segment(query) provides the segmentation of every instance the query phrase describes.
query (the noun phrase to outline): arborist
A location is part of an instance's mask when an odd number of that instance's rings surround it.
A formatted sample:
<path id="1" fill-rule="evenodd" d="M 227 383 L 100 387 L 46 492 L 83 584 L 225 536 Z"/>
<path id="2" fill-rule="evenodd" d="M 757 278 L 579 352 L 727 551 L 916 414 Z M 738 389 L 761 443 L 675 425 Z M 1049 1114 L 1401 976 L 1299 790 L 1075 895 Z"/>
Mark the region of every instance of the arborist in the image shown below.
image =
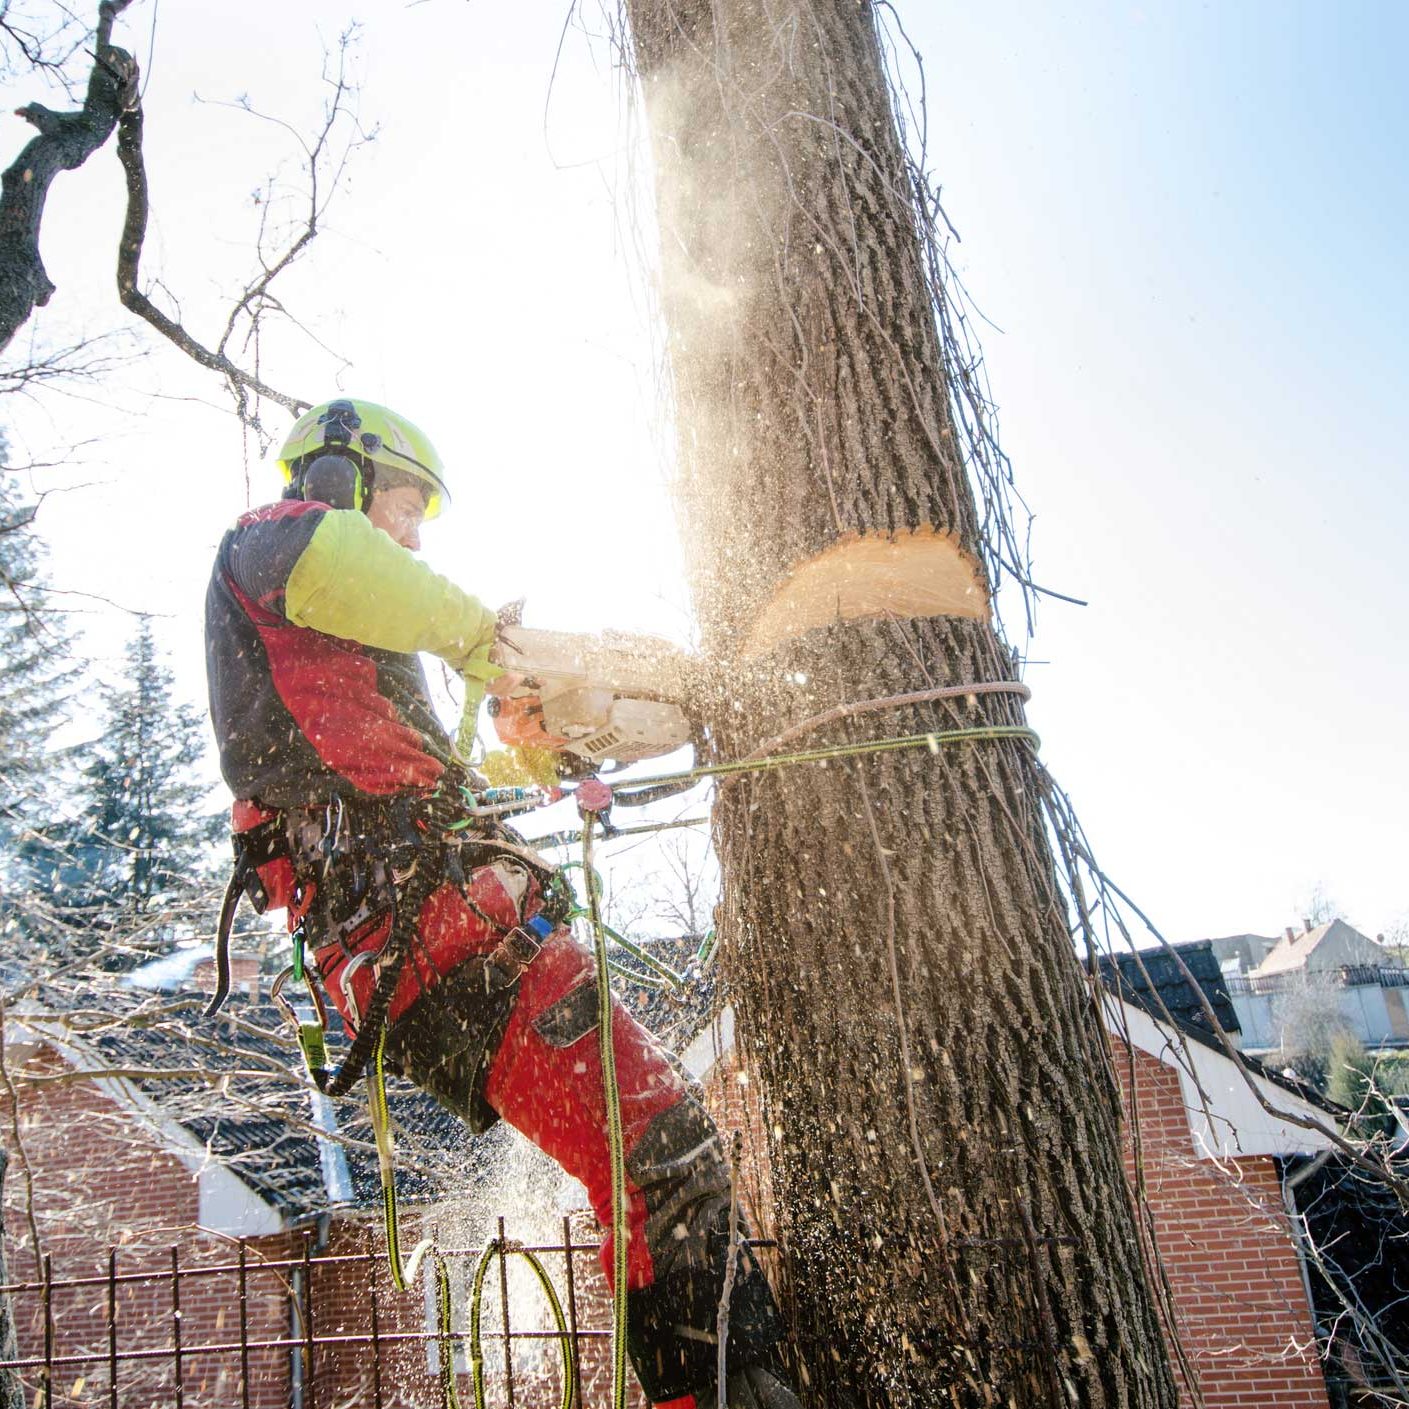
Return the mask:
<path id="1" fill-rule="evenodd" d="M 442 462 L 424 433 L 398 414 L 366 401 L 338 399 L 308 410 L 294 425 L 278 458 L 287 486 L 282 500 L 243 514 L 221 541 L 206 601 L 206 642 L 211 711 L 224 777 L 232 790 L 236 875 L 258 910 L 286 908 L 297 960 L 306 942 L 322 990 L 340 1016 L 353 1046 L 338 1078 L 316 1069 L 324 1089 L 344 1090 L 384 1032 L 385 1064 L 429 1093 L 478 1133 L 506 1119 L 583 1183 L 600 1221 L 609 1225 L 612 1199 L 603 1074 L 595 1040 L 598 1006 L 592 961 L 565 924 L 564 886 L 554 868 L 510 831 L 467 817 L 468 769 L 432 709 L 418 652 L 436 655 L 464 677 L 471 721 L 492 676 L 496 614 L 419 560 L 420 527 L 449 501 Z M 613 1023 L 628 1194 L 627 1344 L 638 1377 L 651 1403 L 671 1409 L 712 1409 L 717 1401 L 715 1320 L 728 1258 L 729 1177 L 718 1133 L 696 1098 L 646 1031 L 617 1003 Z M 765 1277 L 746 1248 L 737 1267 L 729 1303 L 727 1403 L 733 1409 L 799 1409 L 783 1378 L 781 1320 Z"/>

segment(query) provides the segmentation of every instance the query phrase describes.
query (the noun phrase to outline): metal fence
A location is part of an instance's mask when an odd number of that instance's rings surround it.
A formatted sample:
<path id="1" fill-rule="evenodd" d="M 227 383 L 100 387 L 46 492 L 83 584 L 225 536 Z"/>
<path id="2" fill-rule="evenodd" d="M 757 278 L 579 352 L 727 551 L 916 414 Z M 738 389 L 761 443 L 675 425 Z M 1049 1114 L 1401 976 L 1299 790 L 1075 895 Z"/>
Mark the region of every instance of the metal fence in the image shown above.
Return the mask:
<path id="1" fill-rule="evenodd" d="M 448 1406 L 470 1397 L 455 1385 L 469 1370 L 462 1321 L 447 1331 L 432 1312 L 435 1280 L 394 1297 L 383 1250 L 345 1254 L 316 1252 L 311 1230 L 297 1255 L 269 1258 L 244 1239 L 221 1261 L 183 1262 L 181 1248 L 171 1246 L 161 1264 L 127 1270 L 124 1249 L 107 1249 L 105 1272 L 55 1278 L 51 1256 L 44 1256 L 42 1277 L 0 1286 L 12 1307 L 21 1353 L 0 1361 L 0 1372 L 19 1372 L 31 1403 L 51 1409 L 66 1405 L 194 1408 L 201 1404 L 263 1409 L 275 1404 L 301 1409 L 387 1409 L 407 1402 L 407 1380 L 418 1381 L 412 1402 Z M 597 1258 L 598 1243 L 575 1241 L 566 1217 L 561 1242 L 528 1245 L 500 1235 L 485 1248 L 437 1249 L 464 1294 L 465 1266 L 498 1252 L 498 1315 L 476 1335 L 472 1355 L 482 1359 L 482 1341 L 502 1347 L 491 1379 L 500 1402 L 522 1405 L 526 1379 L 537 1391 L 534 1402 L 584 1406 L 584 1368 L 605 1360 L 611 1334 L 609 1301 L 602 1295 L 583 1297 L 583 1286 L 602 1281 L 595 1269 L 584 1278 L 580 1258 Z M 550 1264 L 566 1330 L 515 1327 L 511 1320 L 508 1253 L 526 1253 Z M 555 1374 L 552 1400 L 542 1398 L 543 1374 L 515 1375 L 514 1344 L 565 1341 L 571 1346 L 569 1390 Z M 208 1373 L 198 1384 L 194 1368 L 214 1361 L 226 1368 L 212 1387 Z M 269 1334 L 271 1302 L 285 1312 L 285 1333 Z M 331 1361 L 360 1366 L 360 1372 L 329 1375 Z M 328 1287 L 336 1287 L 337 1312 L 328 1316 Z M 763 1240 L 746 1240 L 754 1248 L 773 1246 Z"/>
<path id="2" fill-rule="evenodd" d="M 268 1256 L 262 1247 L 241 1240 L 221 1259 L 197 1261 L 191 1248 L 171 1247 L 159 1255 L 107 1248 L 103 1271 L 56 1278 L 49 1255 L 38 1278 L 0 1286 L 13 1311 L 21 1353 L 0 1361 L 0 1373 L 17 1372 L 35 1409 L 361 1409 L 472 1405 L 476 1368 L 487 1401 L 514 1409 L 591 1409 L 611 1403 L 611 1306 L 597 1262 L 598 1244 L 574 1239 L 569 1217 L 563 1218 L 561 1242 L 525 1244 L 506 1237 L 504 1219 L 487 1247 L 438 1249 L 455 1285 L 455 1314 L 440 1318 L 433 1267 L 421 1271 L 413 1295 L 393 1294 L 384 1251 L 319 1252 L 310 1232 L 291 1256 Z M 999 1281 L 1015 1320 L 1031 1328 L 1027 1339 L 945 1342 L 1001 1352 L 1001 1375 L 1028 1377 L 1056 1367 L 1057 1335 L 1038 1264 L 1040 1247 L 1071 1248 L 1076 1240 L 1039 1234 L 1025 1213 L 1018 1237 L 956 1239 L 951 1251 L 973 1281 Z M 550 1276 L 564 1329 L 542 1314 L 525 1328 L 523 1300 L 510 1294 L 510 1256 L 530 1253 Z M 495 1287 L 497 1304 L 471 1337 L 467 1315 L 473 1266 L 476 1282 Z M 777 1249 L 770 1240 L 746 1239 L 751 1249 Z M 486 1279 L 481 1264 L 497 1260 L 496 1276 Z"/>

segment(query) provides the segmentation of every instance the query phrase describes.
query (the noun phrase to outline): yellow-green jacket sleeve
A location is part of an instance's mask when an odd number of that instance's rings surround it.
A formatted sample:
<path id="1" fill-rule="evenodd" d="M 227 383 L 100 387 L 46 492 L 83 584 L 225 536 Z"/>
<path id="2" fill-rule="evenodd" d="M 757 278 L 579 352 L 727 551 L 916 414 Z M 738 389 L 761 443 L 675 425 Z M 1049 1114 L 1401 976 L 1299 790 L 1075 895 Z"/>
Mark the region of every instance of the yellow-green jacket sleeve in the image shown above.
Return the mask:
<path id="1" fill-rule="evenodd" d="M 285 596 L 285 615 L 292 623 L 377 648 L 403 653 L 426 651 L 456 665 L 493 639 L 496 615 L 399 545 L 356 510 L 328 510 L 289 574 Z"/>

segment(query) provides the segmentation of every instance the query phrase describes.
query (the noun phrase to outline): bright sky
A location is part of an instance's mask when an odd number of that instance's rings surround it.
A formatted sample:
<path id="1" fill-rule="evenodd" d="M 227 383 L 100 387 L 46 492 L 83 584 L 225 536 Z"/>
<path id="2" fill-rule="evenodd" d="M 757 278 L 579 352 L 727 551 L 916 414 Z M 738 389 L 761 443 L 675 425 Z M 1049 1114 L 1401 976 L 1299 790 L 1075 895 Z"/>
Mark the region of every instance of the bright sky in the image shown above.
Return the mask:
<path id="1" fill-rule="evenodd" d="M 1174 939 L 1282 928 L 1318 882 L 1371 935 L 1409 919 L 1409 753 L 1400 724 L 1409 675 L 1396 626 L 1406 615 L 1405 333 L 1409 312 L 1401 245 L 1409 210 L 1402 145 L 1409 106 L 1397 61 L 1409 39 L 1409 12 L 1397 3 L 1025 4 L 909 0 L 899 11 L 925 60 L 932 164 L 963 242 L 954 253 L 972 294 L 994 325 L 983 338 L 1006 443 L 1036 521 L 1032 545 L 1041 582 L 1091 605 L 1044 604 L 1028 676 L 1046 761 L 1073 796 L 1103 864 Z M 566 7 L 380 2 L 359 8 L 363 121 L 380 129 L 283 296 L 347 368 L 306 337 L 270 342 L 263 367 L 273 382 L 314 400 L 345 391 L 393 404 L 429 431 L 454 469 L 458 502 L 427 540 L 430 560 L 491 602 L 526 594 L 533 624 L 689 633 L 665 481 L 673 448 L 655 403 L 657 336 L 648 319 L 628 173 L 646 159 L 603 40 L 569 29 L 549 92 Z M 192 697 L 201 695 L 200 608 L 214 543 L 247 496 L 239 439 L 213 381 L 157 347 L 112 411 L 103 392 L 21 411 L 17 451 L 46 459 L 54 443 L 89 440 L 69 478 L 98 484 L 51 500 L 43 513 L 60 584 L 166 614 L 157 626 Z M 282 129 L 191 98 L 236 99 L 307 129 L 317 110 L 320 54 L 350 13 L 326 0 L 249 0 L 212 26 L 202 7 L 162 7 L 150 56 L 151 0 L 139 0 L 119 36 L 143 58 L 154 218 L 145 267 L 179 293 L 192 332 L 209 339 L 221 299 L 249 271 L 250 194 L 291 147 Z M 59 294 L 35 326 L 41 338 L 113 326 L 112 255 L 121 218 L 120 172 L 110 149 L 52 189 L 43 249 Z M 95 608 L 89 642 L 106 661 L 118 658 L 120 616 Z M 275 493 L 271 470 L 249 465 L 254 503 Z"/>

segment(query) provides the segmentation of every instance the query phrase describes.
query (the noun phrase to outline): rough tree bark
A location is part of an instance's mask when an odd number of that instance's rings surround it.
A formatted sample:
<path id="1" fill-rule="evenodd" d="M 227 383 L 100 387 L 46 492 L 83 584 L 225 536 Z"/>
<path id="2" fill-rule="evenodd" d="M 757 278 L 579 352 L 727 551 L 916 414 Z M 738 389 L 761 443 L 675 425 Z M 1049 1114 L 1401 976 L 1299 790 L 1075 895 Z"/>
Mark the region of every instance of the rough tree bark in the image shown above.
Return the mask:
<path id="1" fill-rule="evenodd" d="M 1120 1158 L 1118 1101 L 1097 1016 L 1077 962 L 1041 814 L 1039 774 L 1026 744 L 1002 739 L 769 773 L 721 789 L 715 828 L 725 885 L 726 965 L 746 1054 L 763 1085 L 799 1353 L 815 1404 L 1173 1405 L 1176 1401 Z M 663 286 L 681 456 L 678 497 L 705 650 L 725 660 L 751 652 L 712 719 L 714 747 L 726 757 L 835 704 L 953 684 L 1014 679 L 1013 660 L 988 619 L 976 505 L 956 447 L 915 209 L 891 110 L 871 4 L 856 0 L 627 0 L 655 155 Z M 847 611 L 759 646 L 754 626 L 819 554 L 926 535 L 971 573 L 981 592 L 976 616 L 925 615 L 896 590 L 894 611 Z M 1016 697 L 996 693 L 872 714 L 810 734 L 807 744 L 1023 719 Z"/>

